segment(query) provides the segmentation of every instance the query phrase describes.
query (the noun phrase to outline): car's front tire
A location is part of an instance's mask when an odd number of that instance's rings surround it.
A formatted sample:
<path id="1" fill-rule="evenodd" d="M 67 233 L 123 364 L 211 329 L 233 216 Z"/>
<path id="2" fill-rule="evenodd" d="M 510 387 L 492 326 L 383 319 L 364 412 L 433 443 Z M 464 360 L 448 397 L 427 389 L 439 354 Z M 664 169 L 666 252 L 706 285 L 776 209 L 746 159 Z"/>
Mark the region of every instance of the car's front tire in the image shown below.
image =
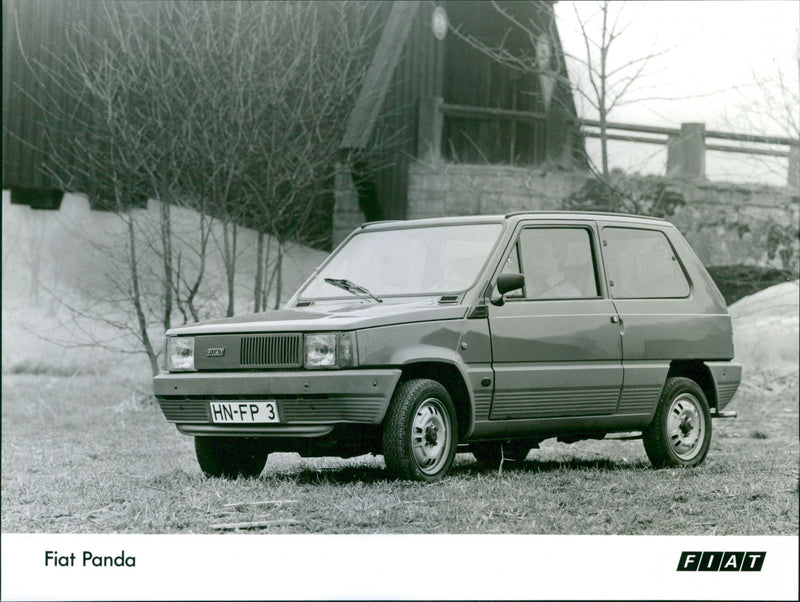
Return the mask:
<path id="1" fill-rule="evenodd" d="M 251 438 L 195 436 L 194 440 L 196 456 L 201 469 L 207 477 L 223 477 L 227 478 L 254 477 L 260 475 L 266 463 L 269 452 L 263 441 Z"/>
<path id="2" fill-rule="evenodd" d="M 704 392 L 695 381 L 684 377 L 672 377 L 667 379 L 652 423 L 643 433 L 645 450 L 653 466 L 657 468 L 670 467 L 692 467 L 701 464 L 706 457 L 710 444 L 712 432 L 710 411 Z"/>
<path id="3" fill-rule="evenodd" d="M 456 413 L 448 391 L 439 382 L 429 379 L 413 379 L 401 383 L 394 394 L 384 422 L 383 443 L 384 458 L 388 472 L 394 477 L 429 482 L 438 480 L 446 474 L 451 466 L 456 452 L 458 428 Z"/>

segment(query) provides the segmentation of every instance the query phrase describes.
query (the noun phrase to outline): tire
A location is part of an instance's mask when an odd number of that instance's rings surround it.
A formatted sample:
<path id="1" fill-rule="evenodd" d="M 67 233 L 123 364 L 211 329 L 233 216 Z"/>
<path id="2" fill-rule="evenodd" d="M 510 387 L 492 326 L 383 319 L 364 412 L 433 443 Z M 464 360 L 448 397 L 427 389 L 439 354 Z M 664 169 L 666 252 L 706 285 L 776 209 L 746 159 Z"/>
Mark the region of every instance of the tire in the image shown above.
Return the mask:
<path id="1" fill-rule="evenodd" d="M 396 478 L 432 482 L 441 479 L 450 469 L 456 452 L 458 427 L 455 409 L 448 392 L 439 382 L 428 379 L 415 379 L 401 383 L 394 394 L 385 418 L 382 441 L 385 462 L 389 474 Z"/>
<path id="2" fill-rule="evenodd" d="M 643 440 L 646 453 L 655 468 L 674 467 L 692 467 L 701 464 L 707 455 L 712 435 L 712 425 L 708 403 L 700 386 L 693 380 L 683 377 L 671 377 L 666 381 L 653 421 L 643 433 Z"/>
<path id="3" fill-rule="evenodd" d="M 530 444 L 514 441 L 509 442 L 480 442 L 471 445 L 470 450 L 473 454 L 481 467 L 485 468 L 494 469 L 499 468 L 501 463 L 511 462 L 510 466 L 521 466 L 528 454 L 531 448 Z"/>
<path id="4" fill-rule="evenodd" d="M 249 438 L 196 436 L 194 439 L 196 456 L 202 472 L 208 477 L 236 478 L 241 477 L 256 477 L 260 475 L 266 463 L 269 451 L 261 440 Z"/>

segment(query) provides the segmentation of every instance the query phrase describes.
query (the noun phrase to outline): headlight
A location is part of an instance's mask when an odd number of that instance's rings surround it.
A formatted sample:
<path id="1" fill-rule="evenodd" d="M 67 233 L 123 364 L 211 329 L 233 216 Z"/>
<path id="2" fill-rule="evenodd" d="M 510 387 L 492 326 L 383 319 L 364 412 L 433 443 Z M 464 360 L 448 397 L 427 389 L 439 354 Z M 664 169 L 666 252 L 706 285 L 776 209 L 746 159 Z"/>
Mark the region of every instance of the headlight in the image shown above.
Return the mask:
<path id="1" fill-rule="evenodd" d="M 304 367 L 308 369 L 343 368 L 356 366 L 357 362 L 356 342 L 355 333 L 351 332 L 341 333 L 330 332 L 306 334 L 304 338 L 305 356 Z"/>
<path id="2" fill-rule="evenodd" d="M 178 371 L 194 371 L 194 337 L 169 337 L 166 341 L 166 369 L 171 372 Z"/>

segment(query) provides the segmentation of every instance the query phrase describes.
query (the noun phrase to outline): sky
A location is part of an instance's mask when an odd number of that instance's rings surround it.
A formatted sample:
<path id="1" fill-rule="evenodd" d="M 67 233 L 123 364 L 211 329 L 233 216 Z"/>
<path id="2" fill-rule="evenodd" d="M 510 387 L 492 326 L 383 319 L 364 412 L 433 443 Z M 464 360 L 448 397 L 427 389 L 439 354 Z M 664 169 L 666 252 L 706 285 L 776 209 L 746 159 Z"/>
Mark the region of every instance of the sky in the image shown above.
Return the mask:
<path id="1" fill-rule="evenodd" d="M 612 46 L 608 60 L 616 65 L 655 53 L 628 98 L 635 101 L 618 107 L 608 117 L 612 121 L 679 128 L 681 122 L 704 122 L 707 129 L 756 134 L 791 135 L 785 128 L 778 126 L 769 119 L 780 96 L 774 82 L 778 69 L 782 70 L 793 96 L 795 125 L 800 121 L 800 111 L 797 56 L 800 37 L 800 1 L 790 0 L 777 2 L 759 1 L 674 1 L 618 2 L 612 4 L 612 11 L 622 10 L 619 23 L 628 27 Z M 706 152 L 706 175 L 710 180 L 753 181 L 782 185 L 786 182 L 787 160 L 717 152 Z M 615 142 L 610 159 L 611 166 L 644 173 L 663 173 L 666 165 L 666 147 Z M 584 57 L 583 42 L 575 12 L 585 21 L 598 10 L 595 2 L 571 2 L 560 0 L 555 7 L 560 37 L 566 53 Z M 579 63 L 567 60 L 568 71 L 574 82 L 585 85 L 584 71 Z M 599 141 L 589 139 L 586 147 L 599 165 Z M 579 113 L 582 117 L 597 118 L 595 114 L 576 97 Z M 761 85 L 754 83 L 759 79 L 770 81 Z"/>

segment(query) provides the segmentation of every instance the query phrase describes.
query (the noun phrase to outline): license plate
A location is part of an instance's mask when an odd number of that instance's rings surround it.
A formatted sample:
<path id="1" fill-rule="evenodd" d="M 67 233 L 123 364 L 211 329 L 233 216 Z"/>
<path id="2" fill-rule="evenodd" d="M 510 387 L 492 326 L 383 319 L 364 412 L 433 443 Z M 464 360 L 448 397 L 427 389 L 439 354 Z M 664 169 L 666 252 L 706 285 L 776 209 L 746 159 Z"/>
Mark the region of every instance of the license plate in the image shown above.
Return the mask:
<path id="1" fill-rule="evenodd" d="M 273 401 L 242 401 L 240 402 L 211 402 L 210 406 L 212 422 L 217 423 L 274 423 L 279 422 L 277 403 Z"/>

